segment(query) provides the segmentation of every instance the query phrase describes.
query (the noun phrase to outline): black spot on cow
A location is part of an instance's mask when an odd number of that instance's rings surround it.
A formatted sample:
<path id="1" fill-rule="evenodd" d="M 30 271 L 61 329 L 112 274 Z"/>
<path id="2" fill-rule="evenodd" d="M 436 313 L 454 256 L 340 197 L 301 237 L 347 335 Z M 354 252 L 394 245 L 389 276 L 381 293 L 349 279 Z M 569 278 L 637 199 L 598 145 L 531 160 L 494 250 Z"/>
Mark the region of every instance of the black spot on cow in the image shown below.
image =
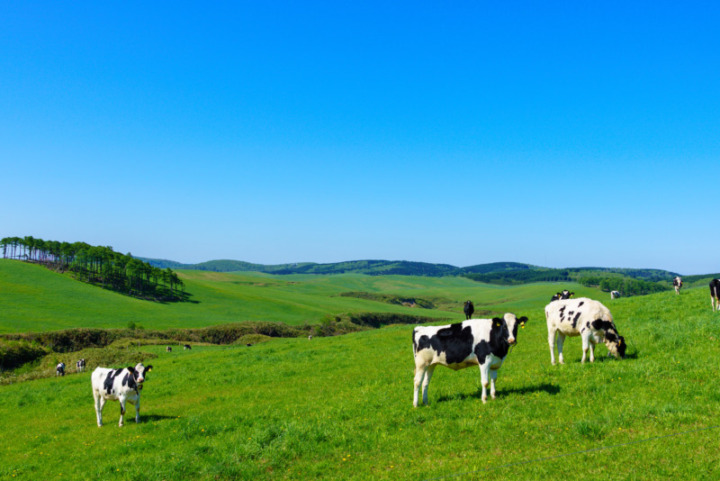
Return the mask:
<path id="1" fill-rule="evenodd" d="M 109 396 L 112 392 L 113 384 L 114 384 L 114 380 L 116 376 L 120 375 L 123 369 L 119 369 L 117 370 L 113 370 L 109 371 L 104 382 L 103 386 Z"/>
<path id="2" fill-rule="evenodd" d="M 574 317 L 572 323 L 573 328 L 576 328 L 577 324 L 578 321 L 582 314 L 582 312 L 577 312 Z"/>
<path id="3" fill-rule="evenodd" d="M 127 372 L 123 378 L 122 382 L 122 386 L 127 386 L 131 389 L 137 390 L 137 384 L 135 380 L 134 369 L 132 369 L 128 368 L 130 372 Z"/>
<path id="4" fill-rule="evenodd" d="M 473 336 L 471 327 L 467 326 L 463 328 L 462 323 L 456 323 L 437 331 L 436 335 L 429 337 L 425 335 L 421 336 L 417 341 L 416 350 L 421 350 L 427 348 L 431 348 L 439 354 L 445 353 L 447 364 L 454 364 L 462 362 L 472 351 Z"/>
<path id="5" fill-rule="evenodd" d="M 581 301 L 578 305 L 578 307 L 581 307 L 584 303 L 584 301 Z"/>
<path id="6" fill-rule="evenodd" d="M 597 320 L 592 321 L 592 326 L 595 330 L 599 330 L 606 331 L 610 329 L 614 329 L 612 322 L 605 320 L 599 319 L 595 319 Z"/>

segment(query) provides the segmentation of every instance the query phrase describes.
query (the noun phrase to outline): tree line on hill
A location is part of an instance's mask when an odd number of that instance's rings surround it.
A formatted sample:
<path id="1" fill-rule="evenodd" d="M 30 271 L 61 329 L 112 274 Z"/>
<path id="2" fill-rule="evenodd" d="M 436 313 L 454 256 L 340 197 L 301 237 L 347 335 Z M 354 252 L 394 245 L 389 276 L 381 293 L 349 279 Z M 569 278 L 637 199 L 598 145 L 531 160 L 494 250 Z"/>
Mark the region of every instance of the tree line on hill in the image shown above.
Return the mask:
<path id="1" fill-rule="evenodd" d="M 184 283 L 171 268 L 161 269 L 141 260 L 113 251 L 112 247 L 93 246 L 83 242 L 71 243 L 38 239 L 31 236 L 24 237 L 7 237 L 0 240 L 3 258 L 19 260 L 44 265 L 48 268 L 60 272 L 71 272 L 76 279 L 134 297 L 162 301 L 178 301 L 188 299 L 184 289 Z"/>

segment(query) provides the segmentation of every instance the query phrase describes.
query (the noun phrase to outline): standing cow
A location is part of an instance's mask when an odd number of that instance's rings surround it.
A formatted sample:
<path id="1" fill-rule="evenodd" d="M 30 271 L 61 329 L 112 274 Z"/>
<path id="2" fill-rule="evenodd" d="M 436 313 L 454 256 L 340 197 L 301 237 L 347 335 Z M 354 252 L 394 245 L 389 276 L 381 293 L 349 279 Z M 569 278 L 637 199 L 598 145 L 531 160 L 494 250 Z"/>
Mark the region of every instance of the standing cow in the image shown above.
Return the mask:
<path id="1" fill-rule="evenodd" d="M 676 276 L 673 280 L 673 286 L 675 290 L 676 294 L 680 295 L 679 294 L 680 290 L 681 289 L 683 284 L 680 276 Z"/>
<path id="2" fill-rule="evenodd" d="M 615 290 L 614 290 L 610 292 L 611 298 L 612 299 L 616 299 L 620 297 L 621 295 L 619 291 Z"/>
<path id="3" fill-rule="evenodd" d="M 428 386 L 436 365 L 440 364 L 455 370 L 478 365 L 480 369 L 482 388 L 482 402 L 486 403 L 488 382 L 491 388 L 490 393 L 492 398 L 495 399 L 495 384 L 497 373 L 510 350 L 516 343 L 518 326 L 523 326 L 527 321 L 526 317 L 517 318 L 513 313 L 506 313 L 503 318 L 483 319 L 473 319 L 454 324 L 441 326 L 417 326 L 413 332 L 413 348 L 415 365 L 413 406 L 418 407 L 419 390 L 422 385 L 422 402 L 428 405 Z"/>
<path id="4" fill-rule="evenodd" d="M 713 311 L 720 310 L 720 279 L 712 279 L 709 285 L 710 289 L 711 299 L 711 304 Z"/>
<path id="5" fill-rule="evenodd" d="M 140 392 L 143 388 L 143 384 L 146 379 L 146 375 L 152 368 L 151 364 L 146 367 L 141 362 L 134 367 L 112 369 L 99 367 L 92 373 L 91 380 L 98 427 L 102 427 L 102 411 L 107 400 L 118 400 L 120 404 L 120 413 L 119 426 L 123 426 L 126 402 L 130 403 L 135 405 L 135 421 L 139 424 L 140 402 Z"/>
<path id="6" fill-rule="evenodd" d="M 83 372 L 84 372 L 86 365 L 86 360 L 83 358 L 76 362 L 76 369 L 78 373 Z"/>
<path id="7" fill-rule="evenodd" d="M 465 302 L 464 307 L 463 309 L 467 320 L 471 319 L 472 315 L 474 312 L 474 307 L 473 303 L 469 300 Z"/>
<path id="8" fill-rule="evenodd" d="M 556 335 L 559 360 L 560 364 L 564 364 L 563 351 L 563 344 L 566 336 L 574 337 L 581 336 L 583 352 L 582 361 L 584 364 L 589 350 L 590 362 L 594 362 L 594 348 L 597 343 L 604 342 L 609 352 L 617 358 L 625 357 L 626 345 L 624 338 L 619 335 L 610 312 L 606 307 L 599 302 L 586 298 L 577 298 L 557 301 L 549 303 L 545 308 L 548 331 L 548 340 L 551 356 L 551 363 L 555 365 L 555 357 L 554 352 Z"/>
<path id="9" fill-rule="evenodd" d="M 56 369 L 56 377 L 59 376 L 64 376 L 65 374 L 65 364 L 62 362 L 61 362 L 57 364 Z"/>

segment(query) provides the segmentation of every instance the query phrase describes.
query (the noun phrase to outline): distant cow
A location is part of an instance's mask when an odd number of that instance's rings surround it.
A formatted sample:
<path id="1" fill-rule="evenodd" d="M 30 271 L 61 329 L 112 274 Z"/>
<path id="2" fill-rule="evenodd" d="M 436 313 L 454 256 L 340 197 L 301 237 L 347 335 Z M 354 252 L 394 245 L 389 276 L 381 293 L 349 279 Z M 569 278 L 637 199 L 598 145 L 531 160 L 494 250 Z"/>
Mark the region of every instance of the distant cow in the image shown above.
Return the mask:
<path id="1" fill-rule="evenodd" d="M 56 369 L 56 376 L 64 376 L 65 374 L 65 364 L 62 362 L 61 362 L 57 364 Z"/>
<path id="2" fill-rule="evenodd" d="M 146 375 L 152 368 L 151 364 L 146 367 L 141 362 L 134 367 L 112 369 L 99 367 L 92 373 L 91 380 L 98 427 L 102 427 L 102 411 L 107 400 L 118 400 L 120 404 L 120 415 L 119 426 L 123 426 L 126 402 L 130 403 L 135 405 L 135 421 L 139 424 L 140 402 L 140 392 L 143 388 L 143 384 L 146 379 Z"/>
<path id="3" fill-rule="evenodd" d="M 711 303 L 713 311 L 720 310 L 720 279 L 714 279 L 709 283 L 711 298 Z"/>
<path id="4" fill-rule="evenodd" d="M 190 350 L 192 349 L 191 345 L 187 344 L 184 345 L 184 350 Z"/>
<path id="5" fill-rule="evenodd" d="M 586 298 L 562 300 L 549 303 L 545 308 L 548 331 L 548 339 L 551 356 L 551 363 L 555 365 L 554 347 L 557 334 L 557 346 L 560 364 L 564 364 L 563 345 L 566 336 L 574 337 L 581 336 L 583 351 L 582 361 L 584 364 L 589 350 L 590 362 L 594 362 L 594 346 L 603 341 L 611 354 L 618 358 L 625 357 L 626 346 L 624 338 L 619 335 L 609 310 L 599 302 Z"/>
<path id="6" fill-rule="evenodd" d="M 552 302 L 558 300 L 571 298 L 576 293 L 565 290 L 561 291 L 563 292 L 559 292 L 552 296 L 551 301 Z"/>
<path id="7" fill-rule="evenodd" d="M 463 309 L 467 320 L 471 319 L 472 315 L 474 312 L 474 307 L 473 303 L 469 300 L 465 302 L 464 307 Z"/>
<path id="8" fill-rule="evenodd" d="M 76 362 L 76 369 L 78 373 L 83 372 L 84 372 L 86 366 L 86 362 L 84 358 L 82 358 Z"/>
<path id="9" fill-rule="evenodd" d="M 482 388 L 482 402 L 486 403 L 488 382 L 491 387 L 490 396 L 495 399 L 495 383 L 497 372 L 510 350 L 510 347 L 516 344 L 518 326 L 524 327 L 527 317 L 516 318 L 514 314 L 506 313 L 503 318 L 483 319 L 472 319 L 459 323 L 441 326 L 417 326 L 413 332 L 413 347 L 415 366 L 413 406 L 417 407 L 420 388 L 422 386 L 423 403 L 428 405 L 428 386 L 436 365 L 441 364 L 455 370 L 477 365 L 480 369 Z"/>
<path id="10" fill-rule="evenodd" d="M 681 289 L 683 284 L 680 276 L 676 276 L 673 280 L 673 285 L 676 292 L 676 294 L 680 295 L 679 294 L 680 290 Z"/>
<path id="11" fill-rule="evenodd" d="M 166 352 L 172 352 L 172 348 L 171 346 L 167 346 L 166 348 Z"/>
<path id="12" fill-rule="evenodd" d="M 620 297 L 621 295 L 619 291 L 615 290 L 614 290 L 610 292 L 611 298 L 611 299 L 615 299 Z"/>

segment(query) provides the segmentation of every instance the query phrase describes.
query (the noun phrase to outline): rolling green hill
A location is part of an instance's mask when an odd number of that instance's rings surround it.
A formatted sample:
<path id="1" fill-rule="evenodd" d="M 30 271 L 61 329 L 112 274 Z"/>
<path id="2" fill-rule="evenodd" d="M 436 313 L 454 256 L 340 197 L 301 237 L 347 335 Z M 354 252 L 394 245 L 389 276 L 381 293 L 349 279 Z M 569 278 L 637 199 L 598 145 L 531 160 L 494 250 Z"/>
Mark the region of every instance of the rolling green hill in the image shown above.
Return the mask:
<path id="1" fill-rule="evenodd" d="M 607 359 L 605 346 L 598 346 L 596 363 L 580 365 L 580 339 L 568 339 L 565 344 L 566 365 L 550 366 L 543 306 L 556 285 L 482 286 L 461 278 L 439 279 L 358 276 L 302 277 L 243 276 L 194 272 L 189 278 L 203 303 L 215 302 L 220 310 L 228 297 L 267 289 L 336 292 L 414 292 L 423 297 L 474 298 L 477 304 L 500 306 L 530 319 L 497 377 L 498 398 L 483 405 L 479 398 L 479 373 L 475 367 L 455 372 L 439 366 L 431 382 L 429 407 L 412 408 L 412 326 L 394 326 L 336 337 L 308 339 L 280 339 L 250 347 L 196 345 L 192 351 L 165 352 L 163 345 L 138 348 L 156 356 L 143 393 L 141 425 L 130 421 L 119 429 L 117 402 L 109 402 L 104 413 L 106 426 L 96 428 L 88 373 L 0 386 L 0 479 L 246 480 L 272 480 L 525 479 L 720 479 L 720 453 L 716 445 L 720 407 L 714 359 L 720 358 L 720 314 L 710 312 L 706 289 L 688 289 L 678 296 L 670 292 L 606 302 L 629 346 L 627 360 Z M 22 265 L 15 274 L 43 288 L 25 295 L 50 293 L 43 275 Z M 24 313 L 46 310 L 63 319 L 65 307 L 33 303 Z M 89 304 L 95 301 L 87 292 L 76 292 Z M 67 293 L 62 279 L 54 279 L 55 287 Z M 3 281 L 11 268 L 1 263 Z M 115 310 L 128 309 L 128 305 L 114 304 Z M 340 297 L 341 302 L 362 300 Z"/>
<path id="2" fill-rule="evenodd" d="M 509 306 L 544 305 L 555 291 L 567 287 L 578 293 L 599 295 L 598 290 L 574 284 L 531 284 L 519 286 L 484 285 L 462 277 L 372 276 L 357 274 L 325 275 L 298 274 L 281 276 L 258 273 L 222 273 L 192 270 L 178 271 L 190 296 L 190 303 L 163 303 L 140 300 L 82 283 L 38 265 L 0 259 L 0 303 L 3 307 L 0 333 L 54 330 L 82 327 L 93 328 L 126 328 L 130 323 L 149 329 L 184 328 L 203 327 L 242 321 L 277 321 L 291 325 L 316 324 L 327 317 L 348 313 L 371 312 L 413 314 L 441 319 L 462 317 L 462 303 L 468 299 L 472 299 L 478 311 L 504 312 Z M 341 294 L 349 292 L 381 293 L 406 298 L 423 298 L 433 303 L 435 309 L 425 309 Z"/>
<path id="3" fill-rule="evenodd" d="M 301 274 L 332 274 L 353 273 L 371 275 L 401 275 L 437 277 L 442 276 L 465 276 L 481 282 L 508 284 L 548 281 L 560 281 L 567 282 L 574 281 L 584 275 L 614 274 L 653 282 L 662 281 L 671 281 L 678 273 L 655 269 L 605 268 L 593 267 L 567 268 L 557 269 L 512 262 L 499 262 L 463 267 L 457 267 L 445 264 L 435 264 L 419 262 L 374 260 L 366 260 L 324 264 L 308 263 L 300 263 L 276 265 L 263 265 L 231 260 L 217 260 L 194 264 L 182 264 L 175 261 L 141 258 L 155 267 L 163 268 L 212 271 L 217 272 L 244 272 L 248 271 L 268 273 L 280 275 Z"/>

